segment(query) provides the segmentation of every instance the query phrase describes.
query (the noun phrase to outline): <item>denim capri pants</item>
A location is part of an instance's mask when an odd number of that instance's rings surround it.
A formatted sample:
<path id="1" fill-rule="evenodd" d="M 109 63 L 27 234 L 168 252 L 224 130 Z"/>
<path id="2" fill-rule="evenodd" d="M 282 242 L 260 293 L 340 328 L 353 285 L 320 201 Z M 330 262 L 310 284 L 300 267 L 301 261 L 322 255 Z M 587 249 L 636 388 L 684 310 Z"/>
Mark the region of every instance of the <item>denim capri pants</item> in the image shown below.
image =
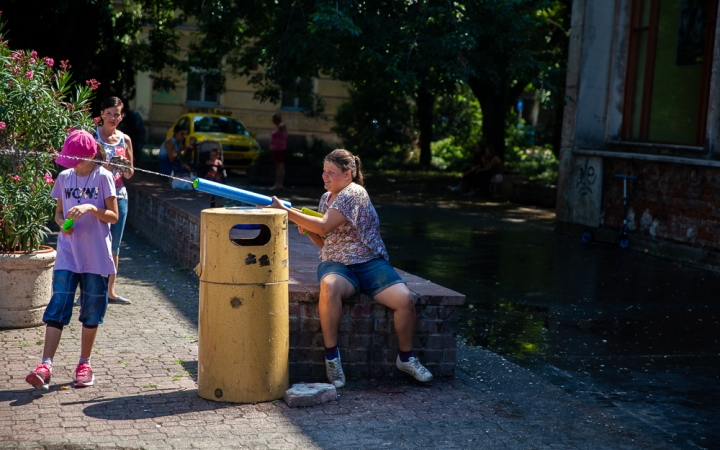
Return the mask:
<path id="1" fill-rule="evenodd" d="M 406 284 L 386 259 L 382 258 L 377 258 L 366 262 L 357 264 L 347 265 L 334 261 L 324 261 L 320 263 L 317 270 L 318 282 L 325 276 L 329 274 L 337 274 L 348 280 L 352 284 L 355 289 L 355 297 L 361 292 L 373 298 L 379 293 L 393 285 L 401 283 Z"/>
<path id="2" fill-rule="evenodd" d="M 71 319 L 76 289 L 79 284 L 81 292 L 81 303 L 79 321 L 85 325 L 95 326 L 103 323 L 108 303 L 107 292 L 108 288 L 108 276 L 86 273 L 77 273 L 67 270 L 55 270 L 53 276 L 52 296 L 43 316 L 43 322 L 53 321 L 68 325 Z"/>

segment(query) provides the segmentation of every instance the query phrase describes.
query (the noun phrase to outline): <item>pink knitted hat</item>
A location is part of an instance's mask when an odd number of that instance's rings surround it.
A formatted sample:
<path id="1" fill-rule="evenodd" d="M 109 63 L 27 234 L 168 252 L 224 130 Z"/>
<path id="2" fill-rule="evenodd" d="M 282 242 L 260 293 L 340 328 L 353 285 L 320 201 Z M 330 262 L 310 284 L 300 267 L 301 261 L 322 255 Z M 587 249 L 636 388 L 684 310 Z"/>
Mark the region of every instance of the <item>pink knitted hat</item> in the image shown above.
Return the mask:
<path id="1" fill-rule="evenodd" d="M 61 152 L 56 159 L 56 163 L 67 168 L 73 168 L 82 162 L 80 159 L 70 158 L 68 157 L 89 158 L 93 158 L 97 152 L 97 143 L 91 134 L 85 131 L 79 130 L 75 130 L 66 138 Z"/>

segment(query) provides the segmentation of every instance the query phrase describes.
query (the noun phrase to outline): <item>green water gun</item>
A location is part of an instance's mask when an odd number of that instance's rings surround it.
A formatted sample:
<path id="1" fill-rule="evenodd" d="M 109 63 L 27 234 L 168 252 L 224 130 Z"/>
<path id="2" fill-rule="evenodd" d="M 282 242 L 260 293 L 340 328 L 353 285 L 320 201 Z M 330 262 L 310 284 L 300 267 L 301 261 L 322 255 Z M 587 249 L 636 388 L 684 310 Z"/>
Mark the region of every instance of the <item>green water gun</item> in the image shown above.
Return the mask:
<path id="1" fill-rule="evenodd" d="M 62 230 L 64 231 L 68 231 L 69 229 L 73 227 L 74 222 L 71 218 L 67 218 L 69 219 L 66 219 L 62 226 Z"/>
<path id="2" fill-rule="evenodd" d="M 324 216 L 323 214 L 310 209 L 306 207 L 302 207 L 300 211 L 302 213 L 310 216 L 322 218 Z M 309 232 L 307 229 L 303 231 L 303 234 L 308 234 Z"/>

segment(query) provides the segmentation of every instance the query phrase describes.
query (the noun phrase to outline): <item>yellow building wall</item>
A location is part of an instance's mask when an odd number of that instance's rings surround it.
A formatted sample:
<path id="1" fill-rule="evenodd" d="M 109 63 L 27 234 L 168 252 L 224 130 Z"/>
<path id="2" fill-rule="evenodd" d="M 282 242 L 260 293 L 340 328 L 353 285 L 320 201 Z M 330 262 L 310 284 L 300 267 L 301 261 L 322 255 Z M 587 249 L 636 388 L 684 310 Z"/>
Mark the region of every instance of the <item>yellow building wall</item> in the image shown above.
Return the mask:
<path id="1" fill-rule="evenodd" d="M 189 112 L 210 112 L 214 109 L 220 109 L 231 112 L 233 117 L 240 119 L 249 130 L 256 133 L 256 138 L 264 148 L 269 145 L 270 134 L 274 128 L 271 118 L 276 111 L 281 113 L 290 135 L 306 135 L 308 139 L 319 138 L 333 144 L 339 144 L 341 139 L 331 130 L 338 107 L 349 98 L 348 85 L 323 75 L 314 81 L 314 92 L 322 96 L 325 102 L 324 118 L 309 118 L 298 110 L 280 108 L 280 104 L 261 103 L 253 98 L 255 89 L 249 85 L 249 78 L 234 76 L 227 70 L 226 75 L 226 91 L 220 95 L 218 105 L 209 105 L 187 104 L 186 75 L 178 76 L 175 90 L 167 92 L 152 91 L 152 81 L 149 73 L 139 73 L 136 79 L 138 96 L 132 104 L 142 115 L 149 134 L 150 143 L 157 145 L 163 141 L 168 130 L 182 114 Z M 181 48 L 187 48 L 191 39 L 185 35 L 179 42 Z"/>

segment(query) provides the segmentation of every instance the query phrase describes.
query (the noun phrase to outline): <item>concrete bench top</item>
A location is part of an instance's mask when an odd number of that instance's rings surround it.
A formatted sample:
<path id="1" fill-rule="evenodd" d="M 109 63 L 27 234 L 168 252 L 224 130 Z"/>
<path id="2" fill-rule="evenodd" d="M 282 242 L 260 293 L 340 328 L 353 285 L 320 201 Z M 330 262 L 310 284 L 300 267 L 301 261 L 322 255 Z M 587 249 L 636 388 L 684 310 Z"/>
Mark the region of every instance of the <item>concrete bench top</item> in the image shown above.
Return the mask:
<path id="1" fill-rule="evenodd" d="M 201 211 L 211 206 L 211 195 L 196 191 L 172 189 L 168 181 L 163 178 L 140 172 L 136 172 L 135 176 L 125 182 L 130 195 L 130 202 L 137 196 L 143 196 L 163 203 L 165 207 L 184 217 L 199 228 Z M 316 270 L 319 262 L 318 249 L 307 237 L 300 234 L 293 226 L 289 230 L 289 248 L 290 270 L 289 290 L 292 298 L 301 302 L 316 302 L 319 294 L 319 285 L 316 278 Z M 464 304 L 465 296 L 457 292 L 401 270 L 396 269 L 400 276 L 407 282 L 408 286 L 416 295 L 417 304 L 456 306 Z M 299 204 L 290 191 L 289 195 L 280 197 Z M 218 198 L 216 204 L 220 208 L 226 199 Z M 130 205 L 131 214 L 127 220 L 133 225 L 132 209 L 134 205 Z M 243 189 L 254 191 L 252 186 L 237 186 Z M 194 264 L 188 262 L 184 264 L 190 269 L 194 270 Z M 257 188 L 258 194 L 268 189 Z"/>

